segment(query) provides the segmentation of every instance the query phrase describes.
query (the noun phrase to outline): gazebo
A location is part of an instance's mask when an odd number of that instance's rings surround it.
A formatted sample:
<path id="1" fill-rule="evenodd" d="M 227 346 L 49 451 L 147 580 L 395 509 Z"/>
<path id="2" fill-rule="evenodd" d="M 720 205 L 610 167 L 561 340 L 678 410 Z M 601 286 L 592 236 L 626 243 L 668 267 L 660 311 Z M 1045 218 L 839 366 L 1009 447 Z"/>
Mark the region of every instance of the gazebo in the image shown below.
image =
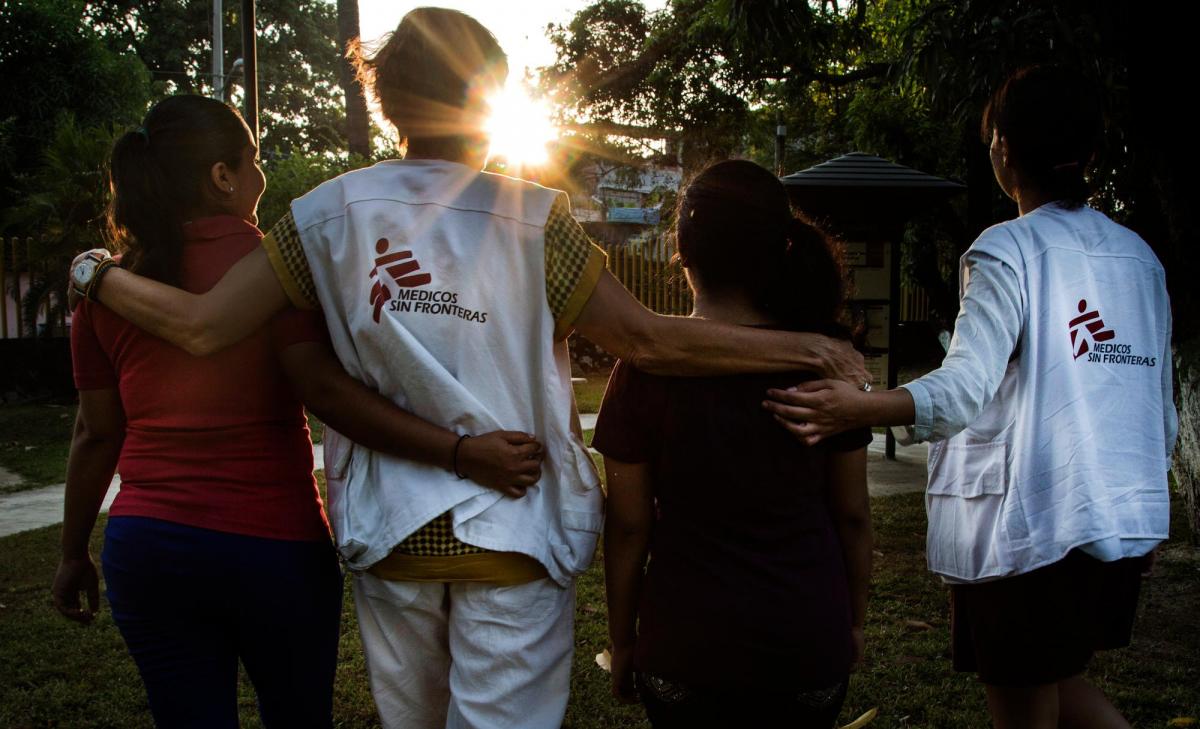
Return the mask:
<path id="1" fill-rule="evenodd" d="M 889 353 L 896 343 L 901 298 L 899 245 L 905 223 L 916 214 L 967 189 L 964 185 L 860 152 L 853 152 L 781 178 L 795 207 L 844 241 L 847 263 L 853 275 L 855 289 L 851 302 L 866 315 L 867 333 L 864 354 L 877 382 L 886 381 L 887 388 L 898 386 L 898 362 Z M 886 455 L 890 460 L 895 458 L 895 441 L 889 430 L 886 442 Z"/>

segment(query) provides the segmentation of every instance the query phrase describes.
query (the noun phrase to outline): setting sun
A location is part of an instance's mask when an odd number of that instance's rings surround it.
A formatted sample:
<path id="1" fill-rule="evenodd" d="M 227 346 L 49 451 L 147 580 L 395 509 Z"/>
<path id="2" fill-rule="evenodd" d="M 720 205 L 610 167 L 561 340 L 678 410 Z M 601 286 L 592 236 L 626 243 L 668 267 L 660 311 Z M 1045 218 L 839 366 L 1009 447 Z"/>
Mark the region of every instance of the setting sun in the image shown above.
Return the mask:
<path id="1" fill-rule="evenodd" d="M 538 166 L 548 161 L 547 145 L 557 137 L 557 130 L 551 121 L 550 109 L 544 101 L 533 100 L 519 84 L 511 83 L 490 99 L 491 115 L 485 127 L 491 139 L 491 156 L 503 157 L 510 167 Z"/>

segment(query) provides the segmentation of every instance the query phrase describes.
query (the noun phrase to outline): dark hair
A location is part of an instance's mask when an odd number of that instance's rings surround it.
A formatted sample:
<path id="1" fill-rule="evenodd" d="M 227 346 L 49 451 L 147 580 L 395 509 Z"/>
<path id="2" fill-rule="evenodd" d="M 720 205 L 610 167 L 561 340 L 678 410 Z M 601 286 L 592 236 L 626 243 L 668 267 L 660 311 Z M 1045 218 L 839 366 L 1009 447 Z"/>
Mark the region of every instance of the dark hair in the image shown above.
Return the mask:
<path id="1" fill-rule="evenodd" d="M 182 95 L 166 98 L 151 108 L 139 129 L 124 133 L 114 144 L 110 167 L 111 198 L 107 213 L 107 229 L 113 247 L 124 254 L 122 265 L 138 274 L 177 285 L 182 254 L 183 224 L 189 216 L 204 212 L 211 204 L 207 191 L 210 169 L 220 161 L 237 171 L 250 138 L 248 128 L 236 110 L 220 101 L 195 95 Z"/>
<path id="2" fill-rule="evenodd" d="M 396 128 L 402 139 L 442 139 L 462 137 L 482 129 L 482 119 L 463 119 L 463 112 L 470 107 L 478 92 L 502 85 L 508 73 L 506 56 L 492 33 L 475 19 L 458 11 L 441 8 L 421 7 L 407 13 L 398 26 L 371 56 L 357 43 L 352 44 L 348 52 L 364 88 L 370 89 L 380 104 L 384 115 Z"/>
<path id="3" fill-rule="evenodd" d="M 1042 65 L 1020 69 L 1007 78 L 993 94 L 984 111 L 981 132 L 986 144 L 991 138 L 994 131 L 1006 139 L 1010 161 L 1021 178 L 1069 207 L 1080 207 L 1091 196 L 1091 189 L 1085 175 L 1098 145 L 1102 130 L 1102 117 L 1098 95 L 1092 86 L 1082 75 L 1060 66 Z"/>
<path id="4" fill-rule="evenodd" d="M 846 297 L 841 259 L 828 235 L 793 213 L 784 186 L 767 170 L 749 161 L 733 160 L 710 165 L 689 184 L 679 202 L 675 227 L 681 261 L 705 288 L 716 290 L 740 289 L 749 295 L 754 305 L 792 330 L 813 331 L 848 337 L 849 330 L 839 323 Z"/>

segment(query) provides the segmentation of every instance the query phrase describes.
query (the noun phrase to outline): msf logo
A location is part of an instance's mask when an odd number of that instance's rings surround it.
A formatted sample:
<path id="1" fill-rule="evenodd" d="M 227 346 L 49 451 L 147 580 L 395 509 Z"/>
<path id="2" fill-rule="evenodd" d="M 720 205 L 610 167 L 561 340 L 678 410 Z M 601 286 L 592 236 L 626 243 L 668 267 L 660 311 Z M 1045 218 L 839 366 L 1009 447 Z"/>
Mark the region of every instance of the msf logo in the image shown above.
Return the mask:
<path id="1" fill-rule="evenodd" d="M 1087 300 L 1081 299 L 1078 304 L 1080 315 L 1068 322 L 1070 337 L 1076 360 L 1090 351 L 1089 338 L 1094 343 L 1105 342 L 1111 340 L 1115 337 L 1115 330 L 1107 329 L 1097 310 L 1087 311 Z"/>
<path id="2" fill-rule="evenodd" d="M 378 324 L 382 309 L 393 295 L 384 280 L 385 273 L 399 287 L 409 288 L 427 285 L 431 282 L 431 275 L 427 273 L 418 273 L 420 266 L 410 251 L 387 252 L 390 244 L 387 238 L 380 238 L 376 244 L 377 257 L 375 261 L 375 266 L 370 272 L 369 277 L 374 280 L 370 295 L 370 302 L 373 308 L 373 319 Z"/>

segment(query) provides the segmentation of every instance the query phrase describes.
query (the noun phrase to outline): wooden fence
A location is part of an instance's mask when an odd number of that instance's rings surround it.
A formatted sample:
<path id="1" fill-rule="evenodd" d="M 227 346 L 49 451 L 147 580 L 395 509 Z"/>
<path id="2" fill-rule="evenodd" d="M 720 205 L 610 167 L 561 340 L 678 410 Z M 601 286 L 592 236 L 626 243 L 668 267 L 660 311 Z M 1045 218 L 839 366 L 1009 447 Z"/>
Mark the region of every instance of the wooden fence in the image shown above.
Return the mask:
<path id="1" fill-rule="evenodd" d="M 680 264 L 672 261 L 676 249 L 664 237 L 626 243 L 607 243 L 602 246 L 608 255 L 608 268 L 619 281 L 646 307 L 660 314 L 687 315 L 691 313 L 693 301 Z"/>
<path id="2" fill-rule="evenodd" d="M 45 277 L 48 272 L 46 263 L 35 256 L 36 249 L 43 238 L 23 237 L 0 238 L 0 339 L 19 338 L 42 336 L 65 336 L 67 332 L 65 307 L 60 305 L 64 292 L 45 292 L 38 304 L 35 326 L 31 327 L 26 319 L 24 301 L 36 281 Z"/>
<path id="3" fill-rule="evenodd" d="M 693 302 L 681 265 L 672 261 L 675 250 L 664 238 L 626 243 L 601 243 L 608 256 L 608 268 L 621 283 L 646 307 L 660 314 L 687 315 L 691 313 Z M 930 306 L 927 294 L 921 287 L 901 285 L 900 321 L 928 321 L 930 314 Z"/>
<path id="4" fill-rule="evenodd" d="M 930 304 L 928 296 L 923 288 L 911 286 L 901 283 L 901 291 L 900 322 L 928 321 L 930 317 Z"/>

